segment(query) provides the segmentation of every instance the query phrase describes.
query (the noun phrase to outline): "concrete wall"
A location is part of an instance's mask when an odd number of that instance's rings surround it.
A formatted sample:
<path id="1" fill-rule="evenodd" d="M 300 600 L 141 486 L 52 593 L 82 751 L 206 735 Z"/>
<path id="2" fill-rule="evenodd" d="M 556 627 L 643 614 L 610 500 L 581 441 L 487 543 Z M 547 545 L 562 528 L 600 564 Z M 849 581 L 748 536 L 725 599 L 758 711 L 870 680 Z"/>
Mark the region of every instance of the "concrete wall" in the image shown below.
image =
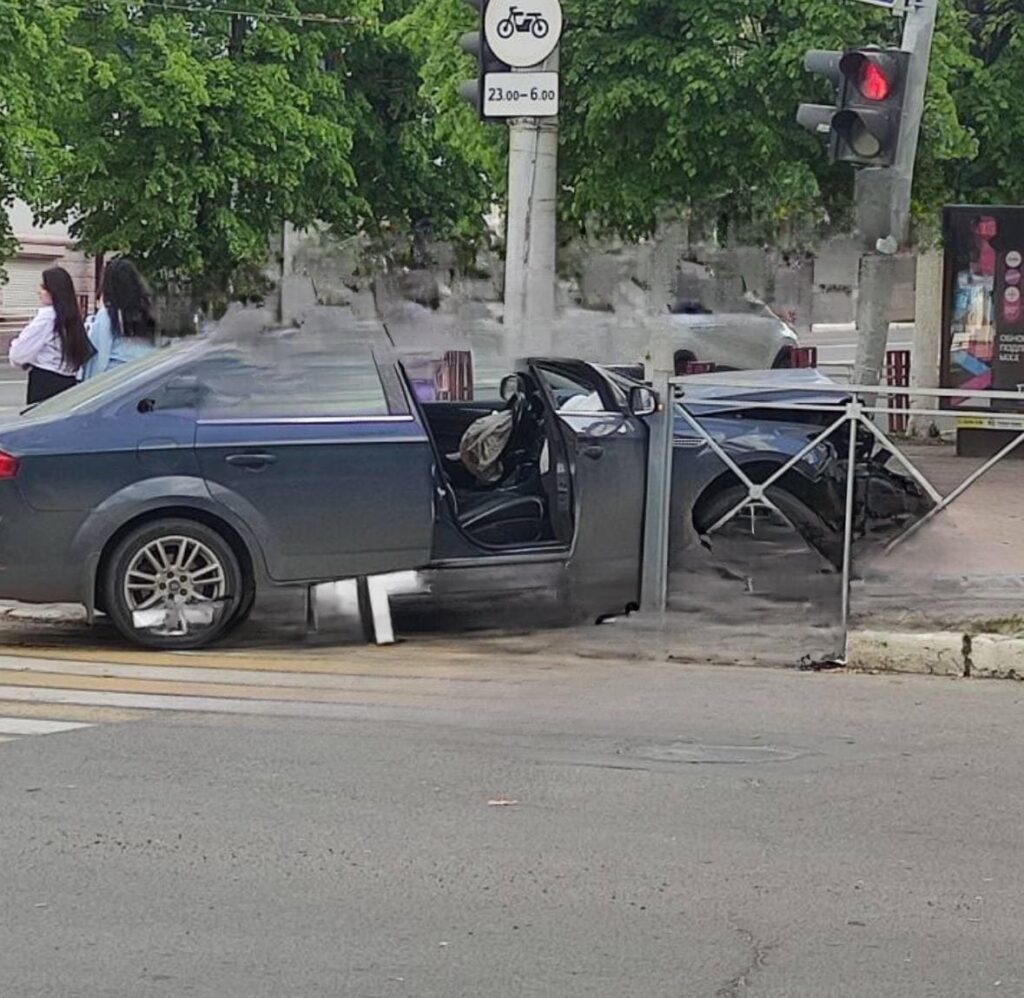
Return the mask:
<path id="1" fill-rule="evenodd" d="M 813 253 L 752 246 L 726 248 L 685 242 L 678 231 L 639 246 L 605 248 L 591 247 L 575 255 L 580 306 L 609 312 L 646 306 L 658 314 L 669 304 L 689 300 L 716 311 L 744 310 L 753 299 L 766 302 L 778 313 L 789 317 L 798 331 L 806 331 L 814 323 L 843 323 L 855 321 L 859 248 L 849 237 L 835 237 L 820 244 Z M 914 264 L 911 258 L 899 262 L 899 274 L 891 310 L 891 321 L 911 321 L 914 313 Z M 667 270 L 672 275 L 667 287 L 658 277 Z"/>
<path id="2" fill-rule="evenodd" d="M 563 309 L 580 308 L 624 317 L 664 313 L 669 306 L 689 299 L 715 311 L 747 311 L 765 302 L 804 333 L 815 323 L 851 323 L 855 318 L 859 251 L 854 240 L 840 235 L 820 242 L 813 252 L 785 251 L 763 246 L 724 247 L 692 241 L 684 222 L 666 225 L 656 238 L 636 244 L 579 241 L 561 251 L 559 303 Z M 469 276 L 456 265 L 450 246 L 434 245 L 428 249 L 434 264 L 429 271 L 388 270 L 382 261 L 374 261 L 365 246 L 353 241 L 341 245 L 322 233 L 303 234 L 288 230 L 283 240 L 280 303 L 281 318 L 289 319 L 314 303 L 346 305 L 359 317 L 368 317 L 383 300 L 413 300 L 453 315 L 480 305 L 472 314 L 481 319 L 490 306 L 500 301 L 503 264 L 498 251 L 481 252 Z M 914 315 L 914 259 L 901 260 L 891 311 L 892 322 L 911 321 Z"/>

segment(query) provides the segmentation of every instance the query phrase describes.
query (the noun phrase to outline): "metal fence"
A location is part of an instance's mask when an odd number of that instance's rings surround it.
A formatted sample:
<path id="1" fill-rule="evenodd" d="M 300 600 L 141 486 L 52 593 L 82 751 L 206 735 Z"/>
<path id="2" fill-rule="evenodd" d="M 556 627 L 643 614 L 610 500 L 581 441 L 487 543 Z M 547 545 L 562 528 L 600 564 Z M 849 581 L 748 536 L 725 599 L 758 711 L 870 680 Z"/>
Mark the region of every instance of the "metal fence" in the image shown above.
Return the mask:
<path id="1" fill-rule="evenodd" d="M 837 389 L 851 396 L 845 401 L 832 404 L 813 400 L 810 395 L 821 396 L 826 385 L 785 385 L 785 392 L 806 394 L 808 401 L 729 400 L 728 409 L 824 414 L 827 425 L 818 433 L 814 433 L 803 448 L 779 466 L 765 479 L 755 482 L 690 407 L 699 400 L 686 394 L 693 391 L 693 381 L 683 376 L 666 379 L 677 404 L 662 411 L 653 425 L 648 495 L 648 525 L 644 556 L 645 568 L 643 610 L 662 613 L 666 611 L 673 451 L 669 440 L 676 420 L 682 420 L 693 434 L 701 438 L 746 491 L 746 496 L 706 529 L 706 535 L 713 535 L 746 510 L 768 509 L 797 527 L 768 492 L 819 446 L 837 435 L 847 435 L 844 520 L 841 573 L 841 625 L 845 658 L 848 641 L 855 514 L 858 429 L 864 429 L 883 449 L 888 450 L 933 503 L 929 511 L 903 528 L 884 548 L 890 553 L 941 513 L 1024 442 L 1024 411 L 1017 419 L 1015 437 L 944 495 L 891 437 L 875 425 L 880 419 L 904 430 L 911 413 L 916 417 L 947 417 L 963 414 L 964 409 L 910 408 L 910 398 L 975 400 L 979 408 L 1012 401 L 1024 407 L 1024 399 L 1018 393 L 914 388 L 904 385 L 887 386 L 837 385 Z M 715 387 L 733 388 L 742 393 L 777 390 L 779 385 L 768 380 L 759 385 L 748 380 L 731 384 L 716 377 Z"/>

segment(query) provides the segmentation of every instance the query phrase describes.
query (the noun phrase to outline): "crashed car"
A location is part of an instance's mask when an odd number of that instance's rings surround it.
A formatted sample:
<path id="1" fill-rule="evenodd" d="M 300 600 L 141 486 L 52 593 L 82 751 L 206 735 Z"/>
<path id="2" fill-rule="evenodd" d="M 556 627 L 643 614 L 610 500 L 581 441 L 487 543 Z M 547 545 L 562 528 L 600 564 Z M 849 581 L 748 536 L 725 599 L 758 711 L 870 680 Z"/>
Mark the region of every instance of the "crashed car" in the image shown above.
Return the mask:
<path id="1" fill-rule="evenodd" d="M 697 375 L 685 379 L 680 389 L 675 422 L 675 447 L 689 451 L 685 461 L 675 460 L 674 496 L 693 512 L 690 522 L 696 534 L 703 536 L 747 497 L 748 489 L 724 464 L 703 435 L 682 415 L 679 405 L 684 405 L 705 433 L 717 441 L 753 483 L 763 483 L 836 420 L 840 412 L 815 410 L 814 406 L 841 406 L 850 400 L 850 393 L 813 369 Z M 769 499 L 812 548 L 837 569 L 842 565 L 846 510 L 846 488 L 849 453 L 849 426 L 844 424 L 816 446 L 766 491 Z M 897 468 L 893 455 L 868 428 L 857 425 L 853 515 L 854 543 L 889 537 L 927 513 L 934 502 L 915 480 Z M 754 506 L 752 513 L 766 515 L 768 510 Z M 756 515 L 750 527 L 756 531 Z"/>
<path id="2" fill-rule="evenodd" d="M 638 604 L 650 416 L 658 402 L 650 387 L 579 360 L 531 359 L 502 381 L 500 400 L 419 401 L 398 359 L 366 344 L 304 330 L 270 330 L 244 338 L 207 338 L 153 353 L 53 398 L 0 426 L 0 597 L 29 602 L 76 602 L 107 615 L 125 637 L 146 647 L 192 649 L 222 638 L 248 616 L 258 593 L 409 570 L 427 570 L 454 589 L 492 602 L 530 585 L 556 594 L 580 616 L 600 617 Z M 751 474 L 760 475 L 803 448 L 814 429 L 808 422 L 737 410 L 709 386 L 700 402 L 704 424 Z M 769 493 L 827 557 L 833 543 L 845 475 L 840 447 L 821 445 Z M 681 537 L 700 530 L 736 493 L 711 448 L 677 417 L 672 516 Z M 486 468 L 464 461 L 467 431 L 498 409 L 504 412 L 500 453 L 486 453 Z M 871 467 L 860 503 L 871 507 L 885 474 Z M 892 486 L 912 496 L 911 482 Z"/>

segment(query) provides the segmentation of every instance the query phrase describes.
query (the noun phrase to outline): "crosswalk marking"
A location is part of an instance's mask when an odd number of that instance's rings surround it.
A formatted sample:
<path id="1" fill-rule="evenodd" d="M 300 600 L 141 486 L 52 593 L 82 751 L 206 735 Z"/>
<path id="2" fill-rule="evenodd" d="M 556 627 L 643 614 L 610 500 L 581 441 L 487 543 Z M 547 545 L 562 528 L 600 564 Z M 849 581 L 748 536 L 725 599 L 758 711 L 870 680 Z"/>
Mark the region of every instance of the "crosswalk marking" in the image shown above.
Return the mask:
<path id="1" fill-rule="evenodd" d="M 40 735 L 51 734 L 92 727 L 90 723 L 46 720 L 35 719 L 22 717 L 0 717 L 0 735 Z"/>
<path id="2" fill-rule="evenodd" d="M 308 690 L 333 689 L 370 692 L 383 692 L 390 688 L 400 688 L 407 676 L 394 674 L 391 670 L 364 671 L 304 672 L 293 670 L 287 672 L 182 664 L 172 667 L 160 665 L 124 665 L 112 663 L 100 666 L 89 662 L 23 660 L 16 669 L 7 669 L 4 658 L 0 658 L 0 679 L 6 680 L 10 673 L 41 676 L 88 677 L 95 680 L 139 680 L 180 684 L 185 682 L 192 689 L 197 684 L 211 684 L 217 687 L 231 686 L 294 688 Z M 485 675 L 468 675 L 451 670 L 443 674 L 431 674 L 425 670 L 417 677 L 420 692 L 433 692 L 450 697 L 453 685 L 463 685 L 468 689 L 484 687 L 489 682 Z M 158 688 L 143 692 L 162 692 Z"/>
<path id="3" fill-rule="evenodd" d="M 0 702 L 16 701 L 37 704 L 53 704 L 125 708 L 132 710 L 262 715 L 335 719 L 347 719 L 374 718 L 376 714 L 373 703 L 350 703 L 219 698 L 184 695 L 162 695 L 32 687 L 1 689 Z M 411 721 L 422 719 L 422 708 L 407 707 L 390 711 L 390 716 Z"/>
<path id="4" fill-rule="evenodd" d="M 522 703 L 563 672 L 577 667 L 571 657 L 557 651 L 521 654 L 514 672 L 495 667 L 493 649 L 489 644 L 453 653 L 450 643 L 439 642 L 414 649 L 375 648 L 372 655 L 354 655 L 349 648 L 307 649 L 261 655 L 247 651 L 188 654 L 151 653 L 137 650 L 115 654 L 99 649 L 77 649 L 77 657 L 48 648 L 0 655 L 0 715 L 77 723 L 132 720 L 150 711 L 238 714 L 354 719 L 377 717 L 383 712 L 396 719 L 420 720 L 425 710 L 437 715 L 464 715 L 465 704 L 505 695 Z M 596 673 L 612 667 L 589 661 L 586 668 Z"/>

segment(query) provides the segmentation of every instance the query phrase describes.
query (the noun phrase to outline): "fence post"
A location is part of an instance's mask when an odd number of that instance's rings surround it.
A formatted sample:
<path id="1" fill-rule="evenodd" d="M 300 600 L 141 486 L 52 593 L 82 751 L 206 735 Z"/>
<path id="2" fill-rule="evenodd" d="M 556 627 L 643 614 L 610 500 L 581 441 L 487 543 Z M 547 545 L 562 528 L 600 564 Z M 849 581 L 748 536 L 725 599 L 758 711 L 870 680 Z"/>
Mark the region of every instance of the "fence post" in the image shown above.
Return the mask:
<path id="1" fill-rule="evenodd" d="M 673 360 L 667 337 L 656 336 L 649 355 L 648 378 L 659 399 L 658 410 L 648 418 L 649 435 L 647 480 L 641 582 L 641 610 L 645 613 L 664 614 L 667 606 L 671 489 L 671 465 L 673 453 L 674 407 L 674 391 L 671 383 Z"/>
<path id="2" fill-rule="evenodd" d="M 847 657 L 851 595 L 850 589 L 852 564 L 852 550 L 854 511 L 857 434 L 862 410 L 862 403 L 854 397 L 847 405 L 847 414 L 849 431 L 844 526 L 844 541 L 842 571 L 842 589 L 841 624 L 843 635 L 844 661 Z"/>

